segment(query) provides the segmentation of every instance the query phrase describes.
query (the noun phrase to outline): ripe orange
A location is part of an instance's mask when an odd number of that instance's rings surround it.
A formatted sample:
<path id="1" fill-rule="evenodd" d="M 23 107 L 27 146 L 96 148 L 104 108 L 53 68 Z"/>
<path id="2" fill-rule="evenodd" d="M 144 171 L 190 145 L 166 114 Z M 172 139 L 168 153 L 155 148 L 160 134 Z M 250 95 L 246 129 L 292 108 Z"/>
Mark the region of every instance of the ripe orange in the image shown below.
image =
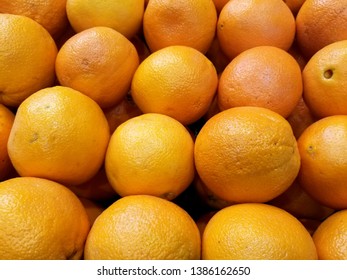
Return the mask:
<path id="1" fill-rule="evenodd" d="M 87 214 L 83 206 L 79 200 L 72 192 L 62 185 L 52 181 L 44 179 L 31 177 L 19 177 L 0 182 L 0 225 L 1 229 L 0 234 L 0 259 L 25 259 L 29 260 L 40 259 L 44 260 L 53 259 L 80 259 L 83 253 L 84 245 L 90 226 Z"/>
<path id="2" fill-rule="evenodd" d="M 8 109 L 8 108 L 1 104 L 0 105 L 0 136 L 1 134 L 0 143 L 0 180 L 7 178 L 12 168 L 12 164 L 9 157 L 7 148 L 7 144 L 10 133 L 14 120 L 15 116 L 13 112 Z"/>
<path id="3" fill-rule="evenodd" d="M 57 48 L 54 41 L 48 32 L 37 22 L 25 16 L 0 13 L 0 24 L 1 28 L 0 37 L 0 53 L 0 103 L 9 106 L 16 107 L 27 97 L 38 90 L 53 85 L 55 78 L 55 74 L 54 65 L 57 53 Z"/>
<path id="4" fill-rule="evenodd" d="M 142 114 L 141 110 L 138 107 L 134 102 L 131 96 L 131 94 L 127 94 L 120 103 L 118 103 L 112 107 L 104 109 L 104 112 L 109 124 L 111 135 L 117 127 L 124 122 L 129 119 L 138 116 Z"/>
<path id="5" fill-rule="evenodd" d="M 170 117 L 160 114 L 151 113 L 138 116 L 130 119 L 119 126 L 112 135 L 106 154 L 105 165 L 106 174 L 111 184 L 115 190 L 120 196 L 124 196 L 138 194 L 145 194 L 159 196 L 171 200 L 181 193 L 189 186 L 193 179 L 195 171 L 193 154 L 194 146 L 193 140 L 189 132 L 181 123 Z"/>
<path id="6" fill-rule="evenodd" d="M 303 96 L 308 107 L 309 107 L 313 114 L 320 118 L 332 115 L 347 114 L 347 82 L 346 78 L 347 72 L 347 40 L 343 40 L 327 45 L 314 54 L 307 63 L 303 71 L 304 92 Z"/>
<path id="7" fill-rule="evenodd" d="M 308 58 L 325 46 L 334 42 L 347 39 L 347 30 L 345 27 L 347 23 L 347 14 L 346 10 L 347 0 L 341 0 L 337 1 L 333 0 L 305 0 L 296 17 L 296 36 L 298 44 L 304 55 Z"/>
<path id="8" fill-rule="evenodd" d="M 144 10 L 144 0 L 106 0 L 102 1 L 86 0 L 66 0 L 66 10 L 69 21 L 75 31 L 80 32 L 91 27 L 104 26 L 112 28 L 119 32 L 129 39 L 136 35 L 136 34 L 141 28 Z"/>
<path id="9" fill-rule="evenodd" d="M 347 115 L 337 115 L 324 118 L 317 121 L 308 127 L 302 134 L 298 140 L 298 146 L 301 157 L 301 167 L 299 175 L 299 179 L 300 185 L 304 188 L 306 192 L 323 205 L 336 209 L 342 209 L 347 207 L 347 190 L 346 186 L 347 176 Z"/>
<path id="10" fill-rule="evenodd" d="M 221 199 L 231 202 L 266 202 L 281 194 L 292 184 L 298 173 L 300 165 L 300 159 L 296 141 L 289 123 L 280 115 L 268 109 L 257 107 L 236 107 L 221 112 L 212 117 L 203 126 L 196 138 L 195 145 L 195 161 L 196 169 L 201 179 L 211 191 Z"/>
<path id="11" fill-rule="evenodd" d="M 315 122 L 316 118 L 313 115 L 311 111 L 307 106 L 303 98 L 304 97 L 301 97 L 298 103 L 290 115 L 286 118 L 287 120 L 290 124 L 293 130 L 294 136 L 298 139 L 305 129 L 310 125 Z"/>
<path id="12" fill-rule="evenodd" d="M 295 19 L 289 7 L 281 0 L 233 0 L 225 4 L 219 16 L 217 26 L 217 35 L 222 49 L 227 56 L 231 59 L 247 49 L 258 46 L 265 45 L 274 46 L 285 50 L 289 49 L 293 42 L 295 34 Z"/>
<path id="13" fill-rule="evenodd" d="M 325 206 L 321 204 L 310 196 L 305 191 L 299 184 L 298 180 L 295 180 L 293 184 L 283 193 L 269 202 L 269 204 L 276 206 L 285 210 L 293 215 L 298 218 L 303 219 L 323 220 L 334 212 L 335 210 Z"/>
<path id="14" fill-rule="evenodd" d="M 165 114 L 176 119 L 186 125 L 195 122 L 207 112 L 216 92 L 218 83 L 218 78 L 216 70 L 212 63 L 201 53 L 193 48 L 185 46 L 170 46 L 162 49 L 153 53 L 143 61 L 137 69 L 132 80 L 131 93 L 134 101 L 142 112 L 147 113 L 158 113 Z"/>
<path id="15" fill-rule="evenodd" d="M 88 236 L 85 247 L 85 259 L 108 259 L 133 260 L 137 259 L 148 260 L 159 259 L 163 260 L 184 259 L 200 259 L 200 250 L 201 240 L 199 230 L 196 224 L 186 211 L 172 202 L 157 197 L 144 195 L 138 195 L 134 196 L 127 196 L 116 201 L 103 212 L 94 223 Z"/>
<path id="16" fill-rule="evenodd" d="M 347 210 L 340 210 L 332 215 L 322 222 L 316 230 L 313 235 L 313 240 L 317 249 L 318 258 L 322 260 L 347 260 Z"/>
<path id="17" fill-rule="evenodd" d="M 217 18 L 216 9 L 212 0 L 150 0 L 145 11 L 143 21 L 143 30 L 146 41 L 151 51 L 153 52 L 168 46 L 177 45 L 182 45 L 194 48 L 204 53 L 209 49 L 215 34 Z"/>
<path id="18" fill-rule="evenodd" d="M 218 103 L 221 110 L 239 106 L 255 106 L 267 108 L 287 118 L 294 109 L 301 98 L 303 89 L 301 71 L 300 67 L 296 60 L 289 54 L 285 51 L 276 47 L 268 46 L 260 46 L 246 50 L 233 59 L 224 70 L 221 75 L 218 88 Z"/>
<path id="19" fill-rule="evenodd" d="M 41 177 L 67 184 L 80 184 L 90 179 L 97 173 L 103 162 L 110 135 L 107 121 L 100 107 L 91 99 L 82 93 L 66 87 L 57 86 L 50 88 L 43 89 L 33 94 L 19 105 L 8 142 L 8 152 L 14 167 L 21 176 L 28 176 Z"/>
<path id="20" fill-rule="evenodd" d="M 202 258 L 219 260 L 224 259 L 233 259 L 238 260 L 245 259 L 252 260 L 256 259 L 261 260 L 292 260 L 317 259 L 316 249 L 311 236 L 304 226 L 293 216 L 281 209 L 270 205 L 254 203 L 245 203 L 227 207 L 217 212 L 210 220 L 206 226 L 202 239 Z"/>
<path id="21" fill-rule="evenodd" d="M 0 13 L 6 13 L 26 16 L 34 20 L 40 24 L 51 34 L 53 38 L 58 38 L 64 31 L 68 25 L 68 21 L 66 13 L 66 0 L 42 0 L 44 1 L 28 0 L 24 1 L 20 0 L 2 0 L 0 3 Z"/>
<path id="22" fill-rule="evenodd" d="M 87 95 L 93 99 L 102 107 L 110 107 L 120 102 L 125 96 L 129 89 L 133 75 L 139 64 L 139 58 L 136 50 L 133 44 L 121 34 L 111 28 L 99 26 L 82 31 L 70 38 L 59 50 L 56 60 L 56 71 L 57 77 L 61 85 L 70 87 L 79 91 Z"/>

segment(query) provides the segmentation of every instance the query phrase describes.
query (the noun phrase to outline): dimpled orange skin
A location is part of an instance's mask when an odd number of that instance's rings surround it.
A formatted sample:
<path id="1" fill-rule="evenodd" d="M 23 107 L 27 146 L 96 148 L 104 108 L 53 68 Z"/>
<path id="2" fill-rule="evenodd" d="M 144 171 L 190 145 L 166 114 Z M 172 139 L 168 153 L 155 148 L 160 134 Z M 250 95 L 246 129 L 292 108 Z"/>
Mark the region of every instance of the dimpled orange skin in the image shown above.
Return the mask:
<path id="1" fill-rule="evenodd" d="M 129 196 L 119 199 L 106 209 L 96 220 L 87 238 L 85 249 L 85 259 L 94 260 L 171 260 L 192 260 L 200 259 L 201 247 L 201 239 L 199 230 L 196 224 L 186 211 L 172 202 L 157 197 L 145 195 L 137 195 L 133 196 Z"/>
<path id="2" fill-rule="evenodd" d="M 324 118 L 317 121 L 311 125 L 303 132 L 298 140 L 298 146 L 301 157 L 301 169 L 298 177 L 300 184 L 306 191 L 310 195 L 315 199 L 324 205 L 336 209 L 342 209 L 347 207 L 347 191 L 346 187 L 347 175 L 347 116 L 343 115 L 337 115 Z"/>
<path id="3" fill-rule="evenodd" d="M 265 202 L 270 200 L 282 193 L 290 186 L 298 174 L 300 166 L 300 159 L 295 137 L 288 122 L 280 115 L 268 109 L 257 107 L 236 107 L 221 112 L 209 119 L 202 128 L 196 138 L 194 152 L 196 169 L 200 177 L 207 187 L 221 199 L 232 202 Z"/>
<path id="4" fill-rule="evenodd" d="M 148 113 L 130 119 L 119 126 L 112 135 L 107 149 L 105 161 L 105 170 L 110 183 L 118 194 L 122 196 L 140 194 L 145 194 L 159 196 L 170 200 L 174 198 L 185 190 L 193 180 L 195 172 L 194 163 L 194 142 L 188 130 L 180 123 L 174 119 L 165 115 L 152 113 Z"/>
<path id="5" fill-rule="evenodd" d="M 169 46 L 153 53 L 143 61 L 137 69 L 132 80 L 131 93 L 134 101 L 141 111 L 145 113 L 159 113 L 167 115 L 174 118 L 185 125 L 191 124 L 199 119 L 207 112 L 216 92 L 218 84 L 218 79 L 217 72 L 212 62 L 201 53 L 193 48 L 185 46 Z"/>
<path id="6" fill-rule="evenodd" d="M 48 32 L 37 22 L 29 18 L 24 16 L 0 13 L 0 42 L 7 42 L 0 44 L 0 103 L 7 106 L 16 107 L 26 98 L 33 93 L 43 88 L 54 85 L 55 76 L 54 65 L 57 53 L 57 48 L 54 41 Z"/>
<path id="7" fill-rule="evenodd" d="M 347 260 L 347 210 L 340 210 L 327 218 L 320 224 L 316 230 L 313 235 L 313 240 L 316 246 L 319 259 L 324 260 Z"/>
<path id="8" fill-rule="evenodd" d="M 92 99 L 81 93 L 70 88 L 59 86 L 46 88 L 35 93 L 22 102 L 18 108 L 13 126 L 8 141 L 8 152 L 14 167 L 21 176 L 28 176 L 41 177 L 72 185 L 80 184 L 90 179 L 97 173 L 103 162 L 110 135 L 107 121 L 100 107 Z"/>
<path id="9" fill-rule="evenodd" d="M 302 224 L 296 218 L 280 208 L 264 204 L 254 203 L 245 203 L 230 206 L 223 209 L 216 213 L 207 224 L 204 231 L 202 239 L 202 258 L 206 260 L 225 260 L 229 259 L 240 260 L 317 260 L 317 252 L 311 236 Z"/>
<path id="10" fill-rule="evenodd" d="M 85 241 L 90 228 L 90 225 L 87 214 L 83 206 L 77 197 L 68 189 L 64 186 L 52 181 L 44 179 L 31 177 L 18 177 L 0 182 L 0 259 L 18 260 L 22 259 L 33 260 L 37 259 L 48 260 L 80 259 L 83 253 Z"/>

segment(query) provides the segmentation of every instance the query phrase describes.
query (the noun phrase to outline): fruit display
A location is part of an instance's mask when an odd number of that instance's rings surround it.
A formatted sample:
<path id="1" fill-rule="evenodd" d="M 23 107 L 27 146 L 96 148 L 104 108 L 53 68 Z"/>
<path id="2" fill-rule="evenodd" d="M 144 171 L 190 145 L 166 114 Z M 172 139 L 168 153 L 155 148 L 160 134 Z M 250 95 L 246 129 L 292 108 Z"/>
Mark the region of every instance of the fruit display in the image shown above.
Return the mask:
<path id="1" fill-rule="evenodd" d="M 0 260 L 347 260 L 347 17 L 345 0 L 97 0 L 1 0 L 0 8 Z"/>

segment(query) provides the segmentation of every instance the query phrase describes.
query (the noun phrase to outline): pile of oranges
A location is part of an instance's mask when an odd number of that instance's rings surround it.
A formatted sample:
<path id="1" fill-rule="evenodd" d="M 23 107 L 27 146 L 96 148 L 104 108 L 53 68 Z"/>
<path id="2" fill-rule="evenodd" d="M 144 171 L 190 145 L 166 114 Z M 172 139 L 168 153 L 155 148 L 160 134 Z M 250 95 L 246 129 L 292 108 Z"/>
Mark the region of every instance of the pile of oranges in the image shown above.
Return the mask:
<path id="1" fill-rule="evenodd" d="M 347 17 L 347 0 L 105 0 L 51 0 L 39 1 L 1 0 L 0 8 L 0 259 L 265 259 L 347 259 Z"/>

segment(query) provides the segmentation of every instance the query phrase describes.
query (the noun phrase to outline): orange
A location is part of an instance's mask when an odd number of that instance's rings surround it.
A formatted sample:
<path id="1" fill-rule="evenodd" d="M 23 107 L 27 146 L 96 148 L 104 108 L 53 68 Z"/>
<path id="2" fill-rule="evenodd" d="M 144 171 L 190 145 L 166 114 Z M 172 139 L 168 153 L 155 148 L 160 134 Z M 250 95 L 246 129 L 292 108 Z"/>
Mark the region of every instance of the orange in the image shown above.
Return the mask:
<path id="1" fill-rule="evenodd" d="M 110 183 L 120 196 L 124 196 L 138 194 L 145 194 L 159 196 L 171 200 L 173 199 L 185 190 L 193 180 L 195 171 L 193 154 L 194 144 L 192 137 L 186 128 L 179 122 L 172 118 L 162 114 L 148 113 L 130 119 L 117 127 L 110 140 L 108 148 L 106 153 L 105 166 L 106 173 Z"/>
<path id="2" fill-rule="evenodd" d="M 274 46 L 285 50 L 289 49 L 293 42 L 295 34 L 295 19 L 289 7 L 281 0 L 234 0 L 226 3 L 219 15 L 217 26 L 217 35 L 222 49 L 227 56 L 231 59 L 247 49 L 258 46 L 265 45 Z"/>
<path id="3" fill-rule="evenodd" d="M 337 115 L 324 118 L 317 121 L 308 127 L 302 134 L 298 140 L 298 146 L 301 157 L 301 167 L 299 175 L 299 182 L 308 194 L 325 206 L 336 209 L 342 209 L 347 207 L 347 190 L 346 186 L 347 176 L 347 116 L 343 115 Z"/>
<path id="4" fill-rule="evenodd" d="M 268 109 L 259 107 L 236 107 L 221 112 L 215 115 L 204 124 L 196 138 L 195 145 L 195 161 L 196 169 L 201 179 L 205 184 L 217 197 L 230 202 L 266 202 L 281 194 L 292 184 L 298 173 L 300 165 L 300 159 L 296 141 L 289 123 L 280 115 Z"/>
<path id="5" fill-rule="evenodd" d="M 144 195 L 136 195 L 122 198 L 116 201 L 103 212 L 94 223 L 88 236 L 85 247 L 85 259 L 89 260 L 106 259 L 114 260 L 118 259 L 123 260 L 133 260 L 137 259 L 148 260 L 158 259 L 163 260 L 167 260 L 200 259 L 200 250 L 201 240 L 199 230 L 195 222 L 186 211 L 174 203 L 157 197 Z"/>
<path id="6" fill-rule="evenodd" d="M 313 115 L 311 111 L 307 106 L 303 98 L 304 97 L 301 97 L 298 103 L 295 107 L 294 109 L 291 113 L 286 119 L 290 124 L 293 130 L 294 136 L 298 139 L 299 137 L 308 126 L 315 122 L 316 118 Z"/>
<path id="7" fill-rule="evenodd" d="M 52 259 L 80 259 L 83 253 L 85 241 L 90 228 L 90 225 L 87 214 L 83 206 L 79 200 L 72 192 L 62 185 L 52 181 L 44 179 L 31 177 L 19 177 L 0 182 L 0 259 L 7 259 L 11 260 L 22 259 L 32 260 L 37 259 L 45 260 Z"/>
<path id="8" fill-rule="evenodd" d="M 222 9 L 229 0 L 213 0 L 214 3 L 218 14 L 220 13 Z"/>
<path id="9" fill-rule="evenodd" d="M 345 27 L 347 23 L 347 14 L 345 10 L 347 4 L 347 0 L 342 0 L 338 1 L 332 0 L 306 0 L 301 7 L 296 17 L 296 36 L 298 44 L 304 55 L 308 58 L 325 46 L 334 42 L 347 39 L 347 30 Z"/>
<path id="10" fill-rule="evenodd" d="M 138 116 L 142 114 L 141 110 L 138 107 L 134 102 L 131 96 L 131 94 L 127 94 L 121 101 L 112 107 L 104 109 L 104 112 L 107 119 L 110 128 L 110 132 L 113 133 L 116 128 L 121 124 L 127 120 L 134 117 Z"/>
<path id="11" fill-rule="evenodd" d="M 79 197 L 80 200 L 86 211 L 87 215 L 89 219 L 90 224 L 93 225 L 93 224 L 97 218 L 105 209 L 102 205 L 97 203 L 94 201 L 83 197 Z"/>
<path id="12" fill-rule="evenodd" d="M 167 115 L 176 119 L 185 125 L 190 124 L 198 120 L 207 112 L 216 92 L 218 84 L 218 78 L 216 70 L 214 66 L 210 60 L 200 52 L 193 48 L 185 46 L 169 46 L 153 53 L 142 62 L 135 72 L 131 86 L 131 94 L 134 101 L 141 111 L 145 113 L 159 113 Z"/>
<path id="13" fill-rule="evenodd" d="M 57 53 L 57 48 L 50 34 L 37 22 L 25 16 L 0 13 L 0 24 L 1 28 L 0 37 L 0 53 L 0 103 L 9 106 L 16 107 L 27 97 L 38 90 L 53 85 L 55 78 L 55 74 L 54 65 Z"/>
<path id="14" fill-rule="evenodd" d="M 296 16 L 301 7 L 306 0 L 283 0 L 290 9 L 292 12 L 294 16 Z"/>
<path id="15" fill-rule="evenodd" d="M 82 93 L 66 87 L 58 86 L 44 89 L 33 94 L 19 105 L 8 142 L 8 152 L 13 165 L 20 176 L 28 176 L 41 177 L 67 184 L 80 184 L 90 179 L 97 173 L 103 162 L 110 135 L 107 121 L 100 107 L 91 99 Z"/>
<path id="16" fill-rule="evenodd" d="M 128 38 L 132 38 L 141 28 L 144 10 L 144 0 L 106 0 L 102 1 L 86 0 L 66 0 L 66 10 L 69 21 L 75 31 L 80 32 L 91 27 L 104 26 L 112 28 L 119 32 Z"/>
<path id="17" fill-rule="evenodd" d="M 58 80 L 61 85 L 73 88 L 87 95 L 96 101 L 102 107 L 110 107 L 120 102 L 129 90 L 133 75 L 139 64 L 139 58 L 136 49 L 132 43 L 120 33 L 111 28 L 101 26 L 88 29 L 80 32 L 69 39 L 59 50 L 56 60 L 56 72 Z"/>
<path id="18" fill-rule="evenodd" d="M 177 45 L 182 45 L 194 48 L 204 53 L 209 49 L 215 34 L 217 19 L 216 9 L 212 0 L 150 0 L 145 11 L 143 21 L 143 30 L 145 39 L 151 51 L 153 52 L 168 46 Z"/>
<path id="19" fill-rule="evenodd" d="M 68 25 L 68 21 L 66 13 L 66 0 L 43 0 L 45 1 L 28 0 L 24 1 L 20 0 L 2 0 L 0 3 L 0 13 L 5 13 L 21 15 L 26 16 L 34 20 L 40 24 L 51 34 L 53 38 L 57 38 L 63 33 L 65 29 Z"/>
<path id="20" fill-rule="evenodd" d="M 296 179 L 293 184 L 283 193 L 269 202 L 269 204 L 276 206 L 285 210 L 293 215 L 298 218 L 303 219 L 323 220 L 324 219 L 335 211 L 335 210 L 325 206 L 321 204 L 308 195 Z"/>
<path id="21" fill-rule="evenodd" d="M 347 114 L 347 82 L 345 78 L 347 74 L 347 40 L 343 40 L 327 45 L 315 53 L 307 63 L 303 71 L 304 92 L 303 96 L 307 105 L 315 116 L 320 117 L 320 118 L 332 115 Z"/>
<path id="22" fill-rule="evenodd" d="M 317 249 L 318 258 L 322 260 L 347 260 L 347 210 L 340 210 L 329 217 L 320 224 L 316 230 L 313 235 L 313 240 Z"/>
<path id="23" fill-rule="evenodd" d="M 83 198 L 102 204 L 106 204 L 110 201 L 114 201 L 119 197 L 114 190 L 110 184 L 106 175 L 104 164 L 92 178 L 85 182 L 81 184 L 75 185 L 68 185 L 67 187 L 75 193 L 78 197 Z"/>
<path id="24" fill-rule="evenodd" d="M 285 117 L 289 116 L 296 106 L 302 95 L 303 86 L 300 66 L 294 58 L 285 51 L 276 47 L 268 46 L 260 46 L 246 50 L 233 59 L 227 66 L 222 73 L 220 78 L 218 90 L 218 103 L 221 110 L 239 106 L 255 106 L 267 108 Z"/>
<path id="25" fill-rule="evenodd" d="M 217 212 L 209 221 L 204 231 L 202 239 L 202 258 L 207 259 L 222 260 L 220 259 L 249 260 L 312 260 L 317 259 L 316 249 L 311 236 L 304 226 L 293 216 L 281 209 L 270 205 L 255 203 L 245 203 L 227 207 Z"/>
<path id="26" fill-rule="evenodd" d="M 0 180 L 7 178 L 12 168 L 12 166 L 8 153 L 7 147 L 7 143 L 10 133 L 14 120 L 15 116 L 13 112 L 9 110 L 6 106 L 0 104 L 0 136 L 1 134 L 0 143 Z"/>

